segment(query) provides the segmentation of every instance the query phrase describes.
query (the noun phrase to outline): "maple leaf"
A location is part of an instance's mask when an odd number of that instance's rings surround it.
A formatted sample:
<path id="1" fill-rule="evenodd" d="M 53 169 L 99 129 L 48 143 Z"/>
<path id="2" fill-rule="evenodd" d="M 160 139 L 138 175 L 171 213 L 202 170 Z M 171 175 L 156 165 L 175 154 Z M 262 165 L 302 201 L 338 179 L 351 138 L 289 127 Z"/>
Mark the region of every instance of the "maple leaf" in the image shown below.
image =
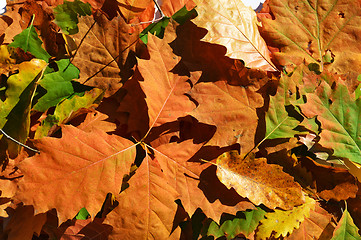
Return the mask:
<path id="1" fill-rule="evenodd" d="M 212 193 L 213 197 L 209 192 L 209 187 L 218 184 L 207 176 L 210 172 L 209 166 L 198 161 L 194 162 L 191 159 L 202 146 L 204 144 L 193 144 L 191 139 L 180 143 L 171 143 L 158 146 L 154 149 L 155 157 L 162 169 L 169 185 L 173 187 L 178 193 L 178 198 L 182 201 L 182 205 L 189 214 L 193 214 L 197 208 L 201 208 L 204 213 L 210 218 L 211 218 L 218 222 L 223 212 L 234 214 L 238 211 L 243 211 L 247 209 L 253 209 L 254 207 L 251 203 L 239 198 L 226 189 L 222 190 L 218 187 L 219 193 Z M 230 197 L 234 199 L 229 199 Z"/>
<path id="2" fill-rule="evenodd" d="M 266 159 L 256 159 L 250 155 L 243 159 L 235 150 L 230 152 L 227 152 L 218 157 L 217 162 L 217 175 L 221 182 L 229 188 L 233 187 L 242 197 L 247 197 L 250 201 L 256 205 L 263 204 L 272 210 L 277 207 L 288 210 L 293 208 L 293 207 L 304 203 L 304 197 L 301 188 L 298 183 L 294 182 L 292 177 L 282 171 L 282 167 L 272 164 L 267 164 Z M 262 172 L 258 170 L 262 168 Z"/>
<path id="3" fill-rule="evenodd" d="M 140 84 L 146 96 L 146 100 L 148 108 L 149 122 L 149 130 L 165 123 L 173 121 L 180 117 L 186 116 L 188 112 L 192 111 L 195 107 L 194 103 L 190 101 L 188 97 L 184 94 L 190 91 L 191 87 L 188 81 L 188 77 L 171 72 L 179 62 L 179 60 L 172 52 L 172 50 L 168 44 L 154 36 L 150 35 L 148 37 L 148 49 L 150 56 L 150 60 L 138 59 L 138 69 L 144 79 Z"/>
<path id="4" fill-rule="evenodd" d="M 256 239 L 265 239 L 270 237 L 273 231 L 277 234 L 273 237 L 278 238 L 282 235 L 284 237 L 289 233 L 293 232 L 294 228 L 299 228 L 299 226 L 304 220 L 306 218 L 310 216 L 310 212 L 315 209 L 316 202 L 312 198 L 306 197 L 305 203 L 288 211 L 284 211 L 276 209 L 275 212 L 270 212 L 265 215 L 266 219 L 261 220 L 261 224 L 258 229 L 256 236 Z"/>
<path id="5" fill-rule="evenodd" d="M 227 52 L 226 56 L 236 59 L 242 59 L 245 63 L 246 67 L 255 68 L 270 71 L 278 71 L 270 59 L 269 51 L 265 42 L 260 35 L 258 31 L 258 25 L 256 13 L 251 8 L 244 5 L 241 0 L 225 1 L 227 0 L 213 0 L 209 1 L 201 0 L 196 0 L 198 16 L 192 21 L 199 26 L 207 29 L 208 33 L 203 40 L 208 42 L 222 45 L 227 48 Z"/>
<path id="6" fill-rule="evenodd" d="M 105 197 L 108 192 L 115 194 L 119 193 L 123 175 L 129 172 L 130 166 L 135 158 L 135 148 L 133 143 L 123 138 L 109 135 L 97 129 L 90 133 L 84 132 L 72 126 L 63 126 L 62 139 L 51 138 L 47 137 L 35 141 L 35 146 L 39 149 L 40 153 L 21 162 L 18 166 L 24 174 L 24 178 L 19 183 L 19 190 L 15 197 L 27 204 L 33 205 L 37 212 L 45 212 L 53 208 L 57 208 L 58 216 L 61 222 L 74 217 L 81 208 L 85 207 L 91 216 L 95 216 L 100 209 Z"/>
<path id="7" fill-rule="evenodd" d="M 274 52 L 274 56 L 279 63 L 284 66 L 292 64 L 297 65 L 305 61 L 307 65 L 310 63 L 320 63 L 321 67 L 321 72 L 327 63 L 332 62 L 327 68 L 331 69 L 336 72 L 345 73 L 351 71 L 359 72 L 361 65 L 359 64 L 360 54 L 360 48 L 358 42 L 361 32 L 360 28 L 353 28 L 361 25 L 360 3 L 350 4 L 345 0 L 340 1 L 304 2 L 289 0 L 271 0 L 268 4 L 275 19 L 271 19 L 261 18 L 263 26 L 260 30 L 262 35 L 270 46 L 279 48 L 280 52 Z M 332 61 L 327 60 L 327 54 L 333 55 Z M 289 26 L 293 26 L 291 32 Z"/>
<path id="8" fill-rule="evenodd" d="M 106 121 L 107 120 L 109 116 L 100 112 L 96 111 L 94 111 L 87 114 L 84 120 L 78 127 L 79 129 L 84 131 L 87 132 L 92 132 L 94 128 L 96 128 L 100 129 L 105 132 L 110 132 L 115 131 L 116 127 L 116 124 Z"/>
<path id="9" fill-rule="evenodd" d="M 359 231 L 358 227 L 354 224 L 353 220 L 350 214 L 346 208 L 343 213 L 341 218 L 338 223 L 333 234 L 333 238 L 332 236 L 331 240 L 353 239 L 361 239 L 361 237 L 358 232 Z"/>
<path id="10" fill-rule="evenodd" d="M 202 82 L 195 85 L 192 89 L 190 94 L 192 98 L 198 102 L 198 107 L 193 111 L 190 114 L 198 120 L 203 123 L 217 126 L 217 131 L 211 140 L 206 144 L 223 147 L 238 143 L 240 144 L 242 153 L 246 153 L 252 149 L 254 145 L 254 137 L 256 130 L 258 121 L 258 117 L 255 109 L 263 105 L 263 100 L 262 95 L 256 92 L 256 87 L 252 86 L 245 87 L 243 86 L 233 86 L 223 81 L 205 83 Z"/>
<path id="11" fill-rule="evenodd" d="M 129 21 L 143 13 L 148 6 L 153 4 L 153 1 L 151 0 L 117 0 L 118 3 L 120 7 L 120 10 L 123 16 L 127 23 L 129 23 Z"/>
<path id="12" fill-rule="evenodd" d="M 0 101 L 0 127 L 8 134 L 24 144 L 29 134 L 30 122 L 30 115 L 31 105 L 37 81 L 40 79 L 46 64 L 43 60 L 34 59 L 29 62 L 24 62 L 19 65 L 19 73 L 11 75 L 7 80 L 7 88 L 5 94 L 6 99 L 4 101 Z M 19 153 L 21 146 L 11 141 L 8 141 L 8 150 L 10 155 L 14 157 Z"/>
<path id="13" fill-rule="evenodd" d="M 303 114 L 309 118 L 317 116 L 317 120 L 321 122 L 320 144 L 324 147 L 332 149 L 335 156 L 347 158 L 351 161 L 358 163 L 361 163 L 360 157 L 361 153 L 361 131 L 359 122 L 361 121 L 361 99 L 354 100 L 349 93 L 346 86 L 341 83 L 332 88 L 326 82 L 322 82 L 315 92 L 306 94 L 307 103 L 300 105 Z"/>
<path id="14" fill-rule="evenodd" d="M 173 232 L 172 226 L 177 209 L 177 205 L 175 201 L 178 195 L 176 190 L 172 186 L 168 184 L 157 161 L 152 159 L 148 156 L 146 156 L 139 168 L 136 170 L 136 174 L 128 181 L 130 187 L 121 193 L 118 198 L 119 204 L 112 212 L 107 215 L 105 222 L 113 226 L 113 230 L 109 239 L 179 239 L 180 234 L 179 229 Z"/>

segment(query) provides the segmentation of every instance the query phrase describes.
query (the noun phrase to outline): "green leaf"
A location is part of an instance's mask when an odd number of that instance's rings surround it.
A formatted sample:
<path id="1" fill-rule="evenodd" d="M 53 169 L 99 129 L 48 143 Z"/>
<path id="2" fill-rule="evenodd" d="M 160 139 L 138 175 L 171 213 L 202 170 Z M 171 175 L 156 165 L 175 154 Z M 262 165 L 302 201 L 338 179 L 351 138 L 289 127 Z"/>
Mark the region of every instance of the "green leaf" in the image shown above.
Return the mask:
<path id="1" fill-rule="evenodd" d="M 34 17 L 32 22 L 30 26 L 22 31 L 22 32 L 14 37 L 14 41 L 8 46 L 16 48 L 20 48 L 23 50 L 30 53 L 35 57 L 39 59 L 41 59 L 47 62 L 51 56 L 42 48 L 42 42 L 39 38 L 37 33 L 33 25 Z"/>
<path id="2" fill-rule="evenodd" d="M 84 220 L 88 219 L 89 215 L 90 216 L 86 208 L 82 208 L 78 213 L 76 217 L 74 217 L 78 220 Z"/>
<path id="3" fill-rule="evenodd" d="M 361 97 L 361 83 L 360 83 L 355 91 L 355 95 L 356 99 Z M 361 75 L 358 75 L 357 80 L 361 82 Z"/>
<path id="4" fill-rule="evenodd" d="M 66 99 L 58 104 L 56 107 L 53 115 L 48 115 L 42 122 L 41 126 L 38 127 L 35 133 L 35 139 L 41 138 L 48 135 L 49 131 L 54 125 L 58 125 L 63 124 L 70 120 L 72 117 L 76 116 L 77 112 L 83 108 L 90 108 L 93 104 L 97 105 L 100 101 L 103 95 L 103 90 L 95 88 L 85 93 L 83 96 L 75 96 L 70 99 Z"/>
<path id="5" fill-rule="evenodd" d="M 55 21 L 54 21 L 61 29 L 64 33 L 70 35 L 78 33 L 79 31 L 77 24 L 78 24 L 78 16 L 85 16 L 89 15 L 89 17 L 92 13 L 91 9 L 91 5 L 88 3 L 84 3 L 78 0 L 76 0 L 73 2 L 69 2 L 65 0 L 63 4 L 59 5 L 55 8 L 54 9 Z"/>
<path id="6" fill-rule="evenodd" d="M 359 98 L 355 101 L 350 95 L 346 86 L 340 83 L 331 88 L 330 85 L 323 81 L 314 93 L 306 93 L 307 103 L 300 105 L 303 114 L 309 118 L 317 116 L 317 120 L 321 123 L 320 144 L 324 147 L 334 150 L 333 156 L 347 158 L 351 161 L 361 164 L 361 98 Z"/>
<path id="7" fill-rule="evenodd" d="M 225 236 L 229 239 L 233 239 L 234 238 L 241 233 L 247 236 L 254 231 L 257 227 L 259 223 L 264 217 L 264 215 L 267 213 L 259 207 L 255 210 L 241 212 L 245 215 L 245 218 L 236 218 L 232 220 L 226 220 L 220 227 L 213 221 L 209 226 L 207 234 L 208 236 L 212 235 L 216 237 L 216 238 L 220 237 Z"/>
<path id="8" fill-rule="evenodd" d="M 60 101 L 73 95 L 74 91 L 72 80 L 79 78 L 79 69 L 72 64 L 68 65 L 71 61 L 68 59 L 62 59 L 57 61 L 58 71 L 54 71 L 52 68 L 48 67 L 45 72 L 43 78 L 39 82 L 40 86 L 44 88 L 47 92 L 42 96 L 40 97 L 38 101 L 32 109 L 43 112 L 52 107 L 57 105 Z"/>
<path id="9" fill-rule="evenodd" d="M 25 143 L 29 133 L 30 123 L 30 116 L 31 104 L 37 81 L 42 77 L 42 72 L 46 65 L 45 61 L 38 59 L 33 59 L 28 62 L 24 62 L 19 65 L 19 73 L 10 76 L 7 80 L 7 88 L 5 92 L 5 100 L 0 102 L 0 127 L 8 134 L 20 142 Z M 8 150 L 11 155 L 17 155 L 20 149 L 19 145 L 12 142 L 13 141 L 8 141 Z"/>
<path id="10" fill-rule="evenodd" d="M 358 234 L 358 230 L 359 230 L 356 225 L 355 225 L 351 216 L 347 210 L 346 208 L 341 218 L 334 231 L 333 236 L 331 240 L 361 240 L 361 236 Z"/>
<path id="11" fill-rule="evenodd" d="M 140 33 L 140 38 L 146 45 L 148 42 L 148 33 L 150 33 L 162 39 L 163 38 L 165 29 L 169 23 L 170 19 L 169 17 L 163 17 L 162 19 L 158 21 L 151 24 Z M 188 20 L 198 15 L 195 9 L 188 11 L 186 7 L 185 6 L 179 10 L 175 13 L 173 15 L 171 18 L 180 24 L 183 24 Z"/>

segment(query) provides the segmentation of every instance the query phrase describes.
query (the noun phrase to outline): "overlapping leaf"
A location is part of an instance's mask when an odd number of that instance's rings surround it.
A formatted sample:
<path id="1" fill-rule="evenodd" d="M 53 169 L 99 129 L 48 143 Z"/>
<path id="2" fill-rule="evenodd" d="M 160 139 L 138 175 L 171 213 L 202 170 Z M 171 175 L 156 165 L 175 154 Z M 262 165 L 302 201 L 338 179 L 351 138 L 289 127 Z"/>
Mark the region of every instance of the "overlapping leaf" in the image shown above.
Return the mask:
<path id="1" fill-rule="evenodd" d="M 332 62 L 329 66 L 333 71 L 344 73 L 351 71 L 360 72 L 360 46 L 358 43 L 361 36 L 361 6 L 359 2 L 355 2 L 352 4 L 346 0 L 335 1 L 331 0 L 308 2 L 310 1 L 276 0 L 271 0 L 268 4 L 275 20 L 262 18 L 263 27 L 261 29 L 262 36 L 264 36 L 269 45 L 279 48 L 280 52 L 275 52 L 274 56 L 281 65 L 287 65 L 292 64 L 299 65 L 305 60 L 306 64 L 313 63 L 321 63 L 321 71 L 324 65 L 328 62 L 326 58 L 327 54 L 331 55 Z M 292 31 L 289 30 L 292 25 Z"/>
<path id="2" fill-rule="evenodd" d="M 335 240 L 352 239 L 358 240 L 361 239 L 361 237 L 358 232 L 359 230 L 357 226 L 355 225 L 351 216 L 347 209 L 345 209 L 339 222 L 333 234 L 333 236 L 331 240 Z"/>
<path id="3" fill-rule="evenodd" d="M 256 159 L 253 157 L 247 156 L 246 158 L 242 158 L 235 150 L 230 152 L 227 152 L 218 157 L 217 162 L 217 175 L 221 182 L 229 188 L 233 187 L 242 197 L 247 197 L 250 201 L 256 205 L 263 204 L 269 208 L 273 209 L 277 207 L 288 210 L 292 209 L 293 207 L 304 203 L 304 198 L 301 187 L 295 182 L 294 182 L 292 177 L 282 171 L 281 167 L 271 164 L 267 164 L 266 159 Z M 258 170 L 262 168 L 262 172 Z"/>
<path id="4" fill-rule="evenodd" d="M 198 16 L 192 21 L 196 24 L 201 27 L 205 28 L 209 31 L 203 40 L 205 41 L 222 45 L 227 48 L 227 56 L 236 59 L 240 59 L 244 61 L 247 67 L 260 69 L 270 71 L 277 71 L 270 59 L 269 52 L 265 43 L 258 31 L 258 24 L 256 14 L 251 8 L 244 5 L 241 0 L 225 1 L 227 0 L 213 0 L 209 1 L 203 0 L 196 0 Z"/>
<path id="5" fill-rule="evenodd" d="M 340 83 L 331 88 L 326 82 L 322 82 L 315 92 L 306 94 L 307 99 L 307 103 L 300 105 L 302 112 L 309 118 L 317 116 L 317 120 L 321 122 L 320 144 L 325 147 L 333 149 L 335 156 L 347 158 L 351 161 L 358 163 L 361 163 L 360 157 L 361 151 L 361 99 L 354 100 L 350 95 L 346 86 Z"/>
<path id="6" fill-rule="evenodd" d="M 116 195 L 120 191 L 123 175 L 129 172 L 130 166 L 135 158 L 135 148 L 133 143 L 123 138 L 109 135 L 97 129 L 90 133 L 86 133 L 71 126 L 63 126 L 61 139 L 47 137 L 36 141 L 35 145 L 39 149 L 40 153 L 21 162 L 19 167 L 25 176 L 19 184 L 19 190 L 17 193 L 16 198 L 22 201 L 26 204 L 33 205 L 38 212 L 44 212 L 56 208 L 58 212 L 58 216 L 61 222 L 74 217 L 81 208 L 85 207 L 92 217 L 99 211 L 107 193 L 110 192 Z"/>

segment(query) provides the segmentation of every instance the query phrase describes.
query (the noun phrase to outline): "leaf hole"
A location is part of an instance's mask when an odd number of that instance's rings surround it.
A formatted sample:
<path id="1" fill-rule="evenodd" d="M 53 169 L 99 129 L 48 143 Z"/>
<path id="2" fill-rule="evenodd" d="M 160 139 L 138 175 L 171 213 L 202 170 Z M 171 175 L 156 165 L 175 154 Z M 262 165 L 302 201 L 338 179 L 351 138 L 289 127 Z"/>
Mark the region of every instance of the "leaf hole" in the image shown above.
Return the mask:
<path id="1" fill-rule="evenodd" d="M 345 14 L 343 12 L 339 12 L 339 14 L 338 14 L 340 18 L 345 18 Z"/>
<path id="2" fill-rule="evenodd" d="M 333 102 L 331 99 L 328 99 L 329 104 L 331 105 Z"/>

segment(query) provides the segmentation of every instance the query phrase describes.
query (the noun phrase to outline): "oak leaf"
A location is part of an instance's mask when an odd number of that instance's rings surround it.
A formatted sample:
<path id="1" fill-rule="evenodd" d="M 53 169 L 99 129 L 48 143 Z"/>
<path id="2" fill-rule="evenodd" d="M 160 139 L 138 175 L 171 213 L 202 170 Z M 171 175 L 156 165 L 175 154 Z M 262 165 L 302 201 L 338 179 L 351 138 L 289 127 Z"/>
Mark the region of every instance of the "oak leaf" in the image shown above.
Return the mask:
<path id="1" fill-rule="evenodd" d="M 273 164 L 267 164 L 266 159 L 262 158 L 258 159 L 251 155 L 244 158 L 238 155 L 237 151 L 231 151 L 220 155 L 217 160 L 217 175 L 221 182 L 229 188 L 233 187 L 242 197 L 247 197 L 250 201 L 256 205 L 264 204 L 266 206 L 271 209 L 278 207 L 287 210 L 304 203 L 304 198 L 301 187 L 298 183 L 294 182 L 293 178 L 287 174 L 283 172 L 281 167 Z"/>
<path id="2" fill-rule="evenodd" d="M 295 228 L 297 229 L 304 220 L 306 218 L 310 216 L 310 212 L 315 209 L 316 201 L 311 198 L 307 197 L 305 203 L 297 207 L 294 207 L 292 210 L 284 211 L 276 209 L 275 212 L 270 212 L 265 215 L 266 219 L 261 220 L 261 224 L 258 229 L 256 236 L 256 239 L 265 239 L 270 237 L 273 231 L 275 232 L 274 238 L 278 238 L 282 235 L 284 238 L 288 233 L 292 233 Z"/>
<path id="3" fill-rule="evenodd" d="M 197 7 L 196 9 L 199 15 L 192 21 L 197 25 L 207 29 L 208 33 L 203 40 L 208 42 L 222 45 L 227 48 L 227 56 L 234 59 L 242 59 L 245 63 L 246 67 L 255 68 L 270 71 L 278 71 L 271 61 L 269 51 L 265 42 L 260 35 L 258 31 L 258 23 L 256 14 L 253 9 L 245 6 L 241 0 L 230 1 L 222 0 L 213 0 L 209 1 L 203 0 L 195 0 Z"/>
<path id="4" fill-rule="evenodd" d="M 86 208 L 91 216 L 95 216 L 100 209 L 107 193 L 111 192 L 116 195 L 120 191 L 123 175 L 128 173 L 131 165 L 135 158 L 135 148 L 133 143 L 123 138 L 109 135 L 97 129 L 90 133 L 84 132 L 72 126 L 63 126 L 62 139 L 46 137 L 35 141 L 35 145 L 41 153 L 24 160 L 18 166 L 24 174 L 24 178 L 19 183 L 19 189 L 15 197 L 26 204 L 32 204 L 37 212 L 45 212 L 56 207 L 60 222 L 73 218 L 82 207 Z"/>
<path id="5" fill-rule="evenodd" d="M 177 209 L 177 205 L 175 201 L 178 195 L 176 190 L 167 182 L 157 161 L 152 159 L 147 155 L 133 177 L 128 182 L 130 186 L 117 197 L 119 204 L 112 212 L 107 215 L 105 222 L 113 226 L 113 230 L 109 238 L 112 240 L 125 239 L 179 239 L 180 232 L 178 228 L 174 233 L 172 227 Z"/>
<path id="6" fill-rule="evenodd" d="M 103 224 L 98 220 L 100 219 L 95 219 L 93 222 L 91 218 L 84 220 L 76 220 L 72 225 L 65 229 L 65 230 L 61 235 L 60 240 L 74 239 L 74 240 L 78 239 L 82 239 L 86 238 L 91 239 L 108 239 L 108 237 L 111 231 L 112 231 L 112 227 L 108 225 L 104 224 Z"/>

